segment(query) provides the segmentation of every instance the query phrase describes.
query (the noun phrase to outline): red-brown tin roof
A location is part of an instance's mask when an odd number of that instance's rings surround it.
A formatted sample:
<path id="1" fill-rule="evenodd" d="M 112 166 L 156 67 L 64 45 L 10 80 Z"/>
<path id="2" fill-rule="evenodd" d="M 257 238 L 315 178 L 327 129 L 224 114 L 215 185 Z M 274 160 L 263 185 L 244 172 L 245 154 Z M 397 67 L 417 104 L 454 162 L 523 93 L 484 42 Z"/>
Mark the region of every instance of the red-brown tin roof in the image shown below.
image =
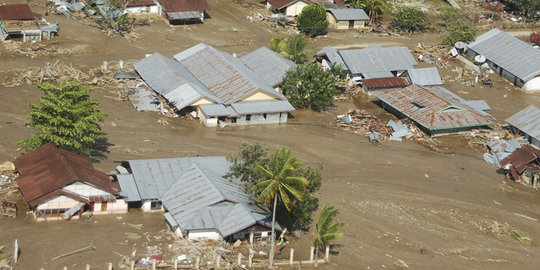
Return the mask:
<path id="1" fill-rule="evenodd" d="M 364 87 L 365 86 L 368 90 L 371 89 L 381 89 L 388 88 L 405 87 L 409 85 L 408 81 L 405 78 L 401 77 L 389 77 L 387 78 L 382 78 L 364 79 L 362 82 Z"/>
<path id="2" fill-rule="evenodd" d="M 504 168 L 505 167 L 510 164 L 520 174 L 524 172 L 528 167 L 532 171 L 538 171 L 540 166 L 531 164 L 536 160 L 540 160 L 540 151 L 532 146 L 528 145 L 523 145 L 522 147 L 516 150 L 500 162 L 500 166 Z"/>
<path id="3" fill-rule="evenodd" d="M 20 157 L 13 162 L 21 176 L 16 179 L 17 183 L 25 200 L 32 207 L 44 201 L 44 198 L 49 198 L 49 194 L 58 190 L 76 181 L 87 182 L 97 187 L 114 195 L 118 195 L 120 190 L 118 184 L 110 181 L 108 175 L 93 168 L 91 163 L 88 158 L 57 147 L 53 143 L 48 143 Z"/>
<path id="4" fill-rule="evenodd" d="M 158 0 L 161 5 L 166 12 L 180 12 L 193 11 L 208 10 L 210 9 L 206 0 Z"/>
<path id="5" fill-rule="evenodd" d="M 126 5 L 126 7 L 146 6 L 149 6 L 157 4 L 152 0 L 136 0 L 134 1 L 128 2 Z"/>
<path id="6" fill-rule="evenodd" d="M 33 20 L 35 19 L 37 14 L 32 13 L 32 12 L 28 4 L 12 4 L 10 5 L 0 5 L 0 20 Z"/>

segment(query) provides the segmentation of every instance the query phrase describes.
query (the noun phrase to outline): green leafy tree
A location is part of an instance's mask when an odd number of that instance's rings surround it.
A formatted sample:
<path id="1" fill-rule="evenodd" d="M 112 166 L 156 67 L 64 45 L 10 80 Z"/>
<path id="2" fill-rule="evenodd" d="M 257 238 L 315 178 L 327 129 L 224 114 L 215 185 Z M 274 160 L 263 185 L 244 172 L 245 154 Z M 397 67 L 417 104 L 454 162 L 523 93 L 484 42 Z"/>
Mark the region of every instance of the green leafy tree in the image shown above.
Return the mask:
<path id="1" fill-rule="evenodd" d="M 314 168 L 307 166 L 296 169 L 294 175 L 302 177 L 308 180 L 307 188 L 302 192 L 303 202 L 293 199 L 290 205 L 290 211 L 288 211 L 282 202 L 278 201 L 276 213 L 278 222 L 283 225 L 292 230 L 308 230 L 312 220 L 311 215 L 318 208 L 318 200 L 314 195 L 320 188 L 322 181 L 321 171 L 323 166 L 319 164 L 318 166 Z M 240 147 L 239 158 L 232 157 L 232 165 L 229 173 L 224 176 L 232 180 L 235 177 L 244 182 L 247 190 L 251 191 L 253 186 L 261 181 L 266 180 L 265 175 L 257 168 L 256 163 L 266 168 L 270 162 L 270 155 L 268 149 L 259 143 L 250 143 L 243 142 Z M 251 193 L 252 197 L 257 198 L 258 193 Z"/>
<path id="2" fill-rule="evenodd" d="M 51 142 L 58 146 L 77 153 L 89 156 L 96 154 L 93 152 L 101 150 L 101 144 L 104 140 L 104 133 L 98 122 L 102 122 L 106 114 L 100 111 L 98 100 L 90 99 L 89 94 L 93 89 L 83 87 L 75 80 L 68 82 L 62 82 L 58 85 L 47 83 L 36 85 L 45 95 L 39 98 L 39 104 L 29 104 L 31 110 L 27 118 L 31 121 L 27 124 L 39 132 L 28 138 L 19 141 L 18 144 L 28 150 L 32 150 L 46 143 Z"/>
<path id="3" fill-rule="evenodd" d="M 437 10 L 440 14 L 441 17 L 444 21 L 446 25 L 449 25 L 453 23 L 459 19 L 459 15 L 458 10 L 453 7 L 449 6 L 444 6 L 437 9 Z"/>
<path id="4" fill-rule="evenodd" d="M 303 202 L 303 191 L 308 183 L 304 177 L 294 176 L 295 171 L 302 166 L 302 161 L 298 160 L 296 156 L 290 154 L 290 150 L 285 148 L 280 148 L 272 157 L 266 167 L 256 164 L 257 168 L 266 176 L 267 180 L 260 181 L 251 188 L 257 191 L 258 195 L 258 201 L 269 206 L 273 200 L 270 257 L 270 267 L 272 267 L 273 263 L 275 240 L 275 218 L 278 200 L 282 202 L 286 209 L 290 212 L 292 201 L 291 196 Z"/>
<path id="5" fill-rule="evenodd" d="M 447 29 L 448 33 L 443 36 L 442 39 L 443 43 L 447 45 L 452 45 L 459 41 L 467 42 L 474 40 L 477 33 L 476 29 L 475 29 L 467 23 L 462 20 L 458 19 L 457 21 L 449 25 Z"/>
<path id="6" fill-rule="evenodd" d="M 271 49 L 281 54 L 288 59 L 293 61 L 296 63 L 302 63 L 306 62 L 309 57 L 314 53 L 310 50 L 306 50 L 307 45 L 309 44 L 309 40 L 302 34 L 296 34 L 286 39 L 282 36 L 276 36 L 271 39 L 270 45 L 270 49 Z"/>
<path id="7" fill-rule="evenodd" d="M 518 7 L 523 16 L 530 19 L 535 18 L 539 17 L 538 12 L 540 12 L 540 0 L 520 0 L 518 3 Z"/>
<path id="8" fill-rule="evenodd" d="M 399 9 L 392 14 L 391 25 L 399 31 L 406 31 L 410 32 L 419 31 L 423 31 L 427 30 L 430 26 L 431 22 L 426 12 L 424 12 L 418 8 L 405 7 Z"/>
<path id="9" fill-rule="evenodd" d="M 330 204 L 323 208 L 319 216 L 316 226 L 316 233 L 314 243 L 316 249 L 315 253 L 318 257 L 318 251 L 324 249 L 329 243 L 331 241 L 339 239 L 343 236 L 343 233 L 338 231 L 342 228 L 346 227 L 346 223 L 334 222 L 334 220 L 339 213 L 338 209 L 334 205 Z"/>
<path id="10" fill-rule="evenodd" d="M 325 70 L 315 63 L 305 63 L 292 68 L 287 71 L 281 86 L 285 95 L 291 104 L 297 109 L 306 108 L 310 108 L 316 111 L 321 111 L 324 107 L 332 104 L 333 99 L 339 92 L 337 84 L 341 77 L 344 73 L 338 67 L 334 67 L 328 70 Z"/>
<path id="11" fill-rule="evenodd" d="M 378 23 L 379 19 L 379 15 L 381 15 L 388 11 L 390 8 L 390 4 L 384 0 L 353 0 L 352 3 L 355 8 L 363 8 L 368 14 L 370 19 L 370 23 L 374 23 L 372 22 Z"/>
<path id="12" fill-rule="evenodd" d="M 302 12 L 297 16 L 298 27 L 301 32 L 309 36 L 313 37 L 319 35 L 323 35 L 327 33 L 327 29 L 329 24 L 326 13 L 325 8 L 320 4 L 310 4 L 303 8 Z"/>

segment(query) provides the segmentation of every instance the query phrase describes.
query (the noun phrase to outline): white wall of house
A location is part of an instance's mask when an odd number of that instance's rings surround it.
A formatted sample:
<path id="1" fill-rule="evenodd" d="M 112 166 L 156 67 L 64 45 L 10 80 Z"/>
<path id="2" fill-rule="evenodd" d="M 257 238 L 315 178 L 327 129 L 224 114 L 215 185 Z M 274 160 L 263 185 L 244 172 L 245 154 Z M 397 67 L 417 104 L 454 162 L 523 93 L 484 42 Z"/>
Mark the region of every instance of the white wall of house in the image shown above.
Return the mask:
<path id="1" fill-rule="evenodd" d="M 300 1 L 297 2 L 285 8 L 285 12 L 283 13 L 287 16 L 297 16 L 302 12 L 303 8 L 307 6 L 308 4 L 304 2 Z"/>
<path id="2" fill-rule="evenodd" d="M 79 181 L 78 181 L 64 187 L 63 190 L 65 190 L 79 195 L 84 197 L 95 196 L 105 196 L 107 195 L 112 196 L 112 194 L 97 188 L 87 183 Z"/>
<path id="3" fill-rule="evenodd" d="M 118 199 L 114 202 L 110 202 L 94 203 L 94 209 L 93 213 L 96 214 L 113 214 L 127 213 L 128 211 L 128 204 L 122 199 Z"/>
<path id="4" fill-rule="evenodd" d="M 54 210 L 63 209 L 68 209 L 73 207 L 79 203 L 79 201 L 75 200 L 64 195 L 59 195 L 59 196 L 38 205 L 34 211 L 34 214 L 37 221 L 50 220 L 61 220 L 61 214 L 56 217 L 47 217 L 46 219 L 42 217 L 38 214 L 38 210 L 44 213 Z M 73 218 L 78 218 L 78 216 L 74 216 Z"/>
<path id="5" fill-rule="evenodd" d="M 244 101 L 259 100 L 272 100 L 276 98 L 264 92 L 260 91 L 259 91 L 248 97 L 244 99 Z"/>
<path id="6" fill-rule="evenodd" d="M 205 126 L 210 127 L 216 127 L 218 124 L 218 118 L 216 117 L 206 117 L 203 113 L 199 113 L 200 122 L 204 124 Z"/>
<path id="7" fill-rule="evenodd" d="M 158 6 L 156 5 L 153 5 L 149 6 L 138 6 L 126 7 L 126 9 L 125 9 L 128 14 L 148 14 L 146 13 L 158 14 L 159 10 Z"/>
<path id="8" fill-rule="evenodd" d="M 163 207 L 161 204 L 161 202 L 159 202 L 160 206 L 156 208 L 152 208 L 152 202 L 156 202 L 157 201 L 146 200 L 142 202 L 141 210 L 144 212 L 151 212 L 164 211 Z"/>

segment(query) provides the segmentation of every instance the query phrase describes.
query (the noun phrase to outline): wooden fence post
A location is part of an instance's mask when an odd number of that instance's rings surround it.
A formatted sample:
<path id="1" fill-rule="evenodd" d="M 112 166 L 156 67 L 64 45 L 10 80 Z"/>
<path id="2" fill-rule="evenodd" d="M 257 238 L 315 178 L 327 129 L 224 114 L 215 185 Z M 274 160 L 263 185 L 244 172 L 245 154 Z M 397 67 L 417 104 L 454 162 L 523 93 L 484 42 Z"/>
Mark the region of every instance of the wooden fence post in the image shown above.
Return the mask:
<path id="1" fill-rule="evenodd" d="M 248 258 L 248 267 L 251 268 L 252 266 L 252 262 L 253 254 L 251 254 L 251 251 Z"/>
<path id="2" fill-rule="evenodd" d="M 86 270 L 90 270 L 91 268 L 89 264 L 86 264 Z"/>
<path id="3" fill-rule="evenodd" d="M 292 248 L 290 249 L 290 253 L 289 264 L 292 265 L 293 265 L 294 259 L 294 248 Z"/>
<path id="4" fill-rule="evenodd" d="M 132 260 L 130 263 L 130 270 L 134 270 L 135 265 L 135 261 Z"/>
<path id="5" fill-rule="evenodd" d="M 68 270 L 68 268 L 69 267 L 65 266 L 64 265 L 63 270 Z"/>
<path id="6" fill-rule="evenodd" d="M 325 253 L 325 259 L 328 263 L 329 261 L 329 246 L 326 246 Z"/>
<path id="7" fill-rule="evenodd" d="M 237 265 L 238 264 L 240 267 L 242 258 L 242 253 L 238 253 Z"/>
<path id="8" fill-rule="evenodd" d="M 108 266 L 108 270 L 113 270 L 113 263 L 110 263 L 109 261 Z"/>
<path id="9" fill-rule="evenodd" d="M 152 270 L 156 270 L 156 262 L 157 261 L 153 260 L 152 265 Z"/>
<path id="10" fill-rule="evenodd" d="M 221 257 L 218 253 L 218 256 L 216 258 L 216 263 L 215 261 L 216 265 L 216 269 L 221 269 L 221 265 L 220 267 L 221 261 Z"/>
<path id="11" fill-rule="evenodd" d="M 313 263 L 314 255 L 314 247 L 310 247 L 310 263 Z"/>
<path id="12" fill-rule="evenodd" d="M 196 260 L 195 265 L 195 269 L 199 270 L 197 269 L 199 269 L 200 260 L 200 257 L 197 257 Z"/>
<path id="13" fill-rule="evenodd" d="M 178 262 L 176 258 L 174 261 L 174 270 L 177 270 L 178 268 Z"/>

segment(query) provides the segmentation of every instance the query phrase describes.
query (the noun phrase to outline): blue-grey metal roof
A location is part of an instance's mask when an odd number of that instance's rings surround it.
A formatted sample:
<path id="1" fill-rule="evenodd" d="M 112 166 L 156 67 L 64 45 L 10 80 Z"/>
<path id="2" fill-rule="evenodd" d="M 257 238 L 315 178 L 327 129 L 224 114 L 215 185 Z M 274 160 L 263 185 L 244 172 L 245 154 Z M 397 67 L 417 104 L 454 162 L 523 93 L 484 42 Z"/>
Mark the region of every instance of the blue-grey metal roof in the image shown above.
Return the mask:
<path id="1" fill-rule="evenodd" d="M 372 47 L 364 49 L 344 50 L 339 51 L 340 54 L 349 72 L 354 76 L 368 72 L 397 71 L 411 69 L 417 62 L 406 46 L 397 46 L 395 47 Z"/>
<path id="2" fill-rule="evenodd" d="M 381 78 L 385 78 L 396 77 L 389 71 L 382 71 L 378 72 L 368 72 L 362 73 L 362 74 L 365 80 L 366 79 Z"/>
<path id="3" fill-rule="evenodd" d="M 254 114 L 267 113 L 290 112 L 295 110 L 293 106 L 286 100 L 254 100 L 252 101 L 244 101 L 232 104 L 231 103 L 231 107 L 240 115 Z"/>
<path id="4" fill-rule="evenodd" d="M 508 118 L 506 122 L 519 129 L 523 132 L 536 139 L 540 141 L 540 109 L 533 105 L 530 105 L 524 109 Z"/>
<path id="5" fill-rule="evenodd" d="M 508 34 L 497 28 L 494 28 L 486 33 L 477 37 L 475 41 L 469 44 L 467 48 L 479 54 L 483 55 L 490 61 L 508 71 L 525 82 L 526 82 L 540 74 L 540 50 L 536 49 L 524 42 Z"/>
<path id="6" fill-rule="evenodd" d="M 339 65 L 344 68 L 346 68 L 346 66 L 341 56 L 338 51 L 332 47 L 328 46 L 325 47 L 315 54 L 315 56 L 320 57 L 326 56 L 326 57 L 330 63 L 330 64 L 334 64 Z"/>
<path id="7" fill-rule="evenodd" d="M 138 111 L 159 111 L 158 107 L 159 101 L 158 97 L 153 93 L 146 89 L 141 87 L 135 88 L 133 93 L 128 95 L 128 99 L 137 110 Z"/>
<path id="8" fill-rule="evenodd" d="M 194 103 L 202 98 L 206 98 L 215 102 L 220 102 L 220 100 L 200 82 L 180 63 L 157 53 L 145 58 L 134 64 L 134 67 L 144 81 L 155 91 L 163 96 L 179 110 Z"/>
<path id="9" fill-rule="evenodd" d="M 141 200 L 159 199 L 168 189 L 175 182 L 195 163 L 206 170 L 218 175 L 223 175 L 228 172 L 231 164 L 227 161 L 225 157 L 197 157 L 175 158 L 160 159 L 132 160 L 128 161 L 131 169 L 135 184 L 140 195 Z"/>
<path id="10" fill-rule="evenodd" d="M 221 52 L 206 44 L 201 43 L 175 55 L 174 58 L 180 62 L 184 66 L 204 85 L 221 100 L 221 103 L 228 104 L 240 101 L 258 92 L 264 92 L 273 96 L 279 99 L 285 99 L 285 97 L 275 91 L 271 85 L 246 66 L 243 62 L 229 54 Z"/>
<path id="11" fill-rule="evenodd" d="M 163 215 L 166 221 L 167 222 L 171 225 L 170 226 L 174 227 L 179 226 L 179 225 L 171 214 L 170 212 L 165 212 Z"/>
<path id="12" fill-rule="evenodd" d="M 365 20 L 365 21 L 369 20 L 369 16 L 367 15 L 363 9 L 349 8 L 343 8 L 341 9 L 327 9 L 327 12 L 330 12 L 338 21 L 347 20 L 347 21 L 354 20 Z"/>
<path id="13" fill-rule="evenodd" d="M 194 11 L 185 11 L 183 12 L 167 12 L 168 19 L 171 20 L 180 20 L 199 19 L 204 18 L 204 14 L 200 13 L 202 12 Z"/>
<path id="14" fill-rule="evenodd" d="M 118 174 L 117 177 L 121 190 L 120 194 L 125 197 L 125 201 L 128 202 L 134 202 L 141 201 L 141 198 L 134 179 L 133 175 L 129 174 Z"/>
<path id="15" fill-rule="evenodd" d="M 436 67 L 427 67 L 429 68 L 424 68 L 408 69 L 407 72 L 412 84 L 416 84 L 424 86 L 437 85 L 442 85 L 443 83 L 441 79 L 440 75 Z"/>
<path id="16" fill-rule="evenodd" d="M 485 100 L 468 100 L 464 102 L 471 107 L 479 111 L 486 111 L 491 109 L 491 108 Z"/>
<path id="17" fill-rule="evenodd" d="M 226 116 L 230 116 L 230 112 L 225 105 L 221 104 L 200 104 L 199 107 L 204 115 L 213 117 Z"/>
<path id="18" fill-rule="evenodd" d="M 254 51 L 245 55 L 240 58 L 243 62 L 247 66 L 272 86 L 277 86 L 282 82 L 286 72 L 288 70 L 292 67 L 296 67 L 296 64 L 290 60 L 285 58 L 280 54 L 265 47 L 262 47 Z"/>

